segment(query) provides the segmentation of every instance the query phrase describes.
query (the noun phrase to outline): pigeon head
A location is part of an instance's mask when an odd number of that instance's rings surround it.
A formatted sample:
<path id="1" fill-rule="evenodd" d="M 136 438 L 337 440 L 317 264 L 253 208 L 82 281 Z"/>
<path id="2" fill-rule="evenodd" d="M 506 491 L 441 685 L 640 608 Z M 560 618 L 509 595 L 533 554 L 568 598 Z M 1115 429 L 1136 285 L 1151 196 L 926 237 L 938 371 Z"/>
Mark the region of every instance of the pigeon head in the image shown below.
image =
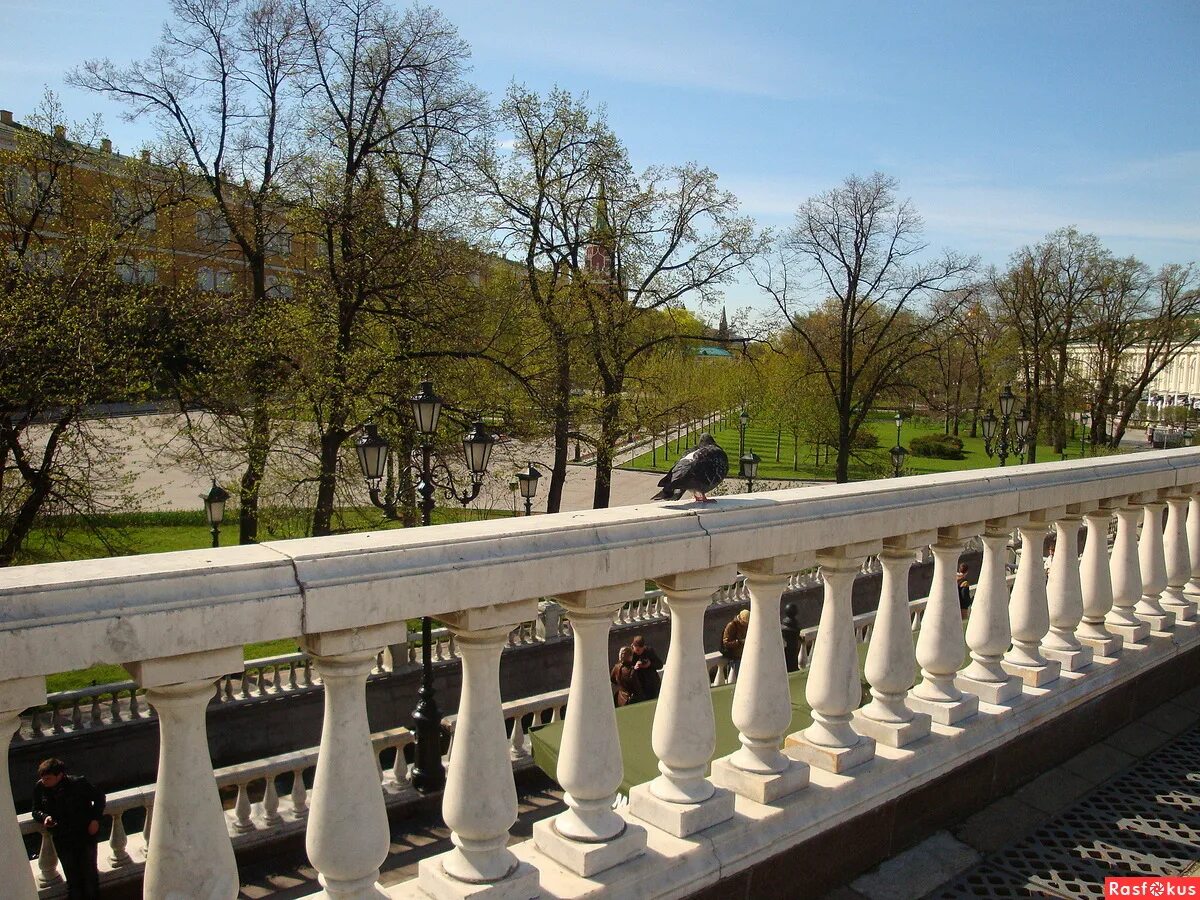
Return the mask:
<path id="1" fill-rule="evenodd" d="M 699 446 L 707 446 L 716 445 L 716 442 L 710 433 L 705 433 L 700 436 L 698 443 Z"/>

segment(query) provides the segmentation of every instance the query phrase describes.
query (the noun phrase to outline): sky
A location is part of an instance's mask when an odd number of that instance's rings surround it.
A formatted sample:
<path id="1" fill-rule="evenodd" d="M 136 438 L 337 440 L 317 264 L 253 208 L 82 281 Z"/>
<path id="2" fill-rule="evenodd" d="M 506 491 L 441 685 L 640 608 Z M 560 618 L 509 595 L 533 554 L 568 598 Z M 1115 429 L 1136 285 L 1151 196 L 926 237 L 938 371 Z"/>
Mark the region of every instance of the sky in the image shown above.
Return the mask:
<path id="1" fill-rule="evenodd" d="M 541 0 L 444 0 L 436 3 L 472 47 L 472 79 L 496 98 L 515 80 L 541 92 L 557 85 L 602 104 L 637 166 L 697 161 L 713 169 L 764 227 L 786 228 L 804 198 L 836 186 L 849 174 L 888 173 L 922 216 L 930 248 L 949 248 L 999 266 L 1018 248 L 1068 224 L 1096 234 L 1115 254 L 1135 255 L 1152 265 L 1200 260 L 1200 1 L 1194 0 L 1042 0 L 816 3 L 801 0 L 545 2 Z M 147 54 L 169 12 L 169 0 L 0 0 L 0 105 L 20 119 L 35 107 L 45 86 L 56 90 L 73 120 L 100 111 L 117 148 L 130 153 L 152 134 L 149 124 L 122 122 L 119 106 L 64 86 L 64 71 L 91 56 L 126 62 Z M 729 290 L 730 307 L 763 303 L 744 280 Z"/>

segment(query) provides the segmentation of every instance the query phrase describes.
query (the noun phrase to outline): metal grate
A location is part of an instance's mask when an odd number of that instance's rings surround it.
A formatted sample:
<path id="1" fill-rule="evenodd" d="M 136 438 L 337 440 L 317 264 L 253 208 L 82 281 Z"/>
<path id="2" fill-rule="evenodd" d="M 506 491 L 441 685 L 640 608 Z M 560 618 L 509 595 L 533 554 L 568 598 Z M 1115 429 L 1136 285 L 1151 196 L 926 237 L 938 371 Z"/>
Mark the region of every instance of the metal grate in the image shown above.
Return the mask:
<path id="1" fill-rule="evenodd" d="M 1102 786 L 1024 840 L 993 853 L 978 866 L 928 895 L 933 898 L 994 898 L 1020 897 L 1103 898 L 1104 877 L 1115 875 L 1165 876 L 1182 873 L 1200 859 L 1200 728 L 1185 733 Z"/>

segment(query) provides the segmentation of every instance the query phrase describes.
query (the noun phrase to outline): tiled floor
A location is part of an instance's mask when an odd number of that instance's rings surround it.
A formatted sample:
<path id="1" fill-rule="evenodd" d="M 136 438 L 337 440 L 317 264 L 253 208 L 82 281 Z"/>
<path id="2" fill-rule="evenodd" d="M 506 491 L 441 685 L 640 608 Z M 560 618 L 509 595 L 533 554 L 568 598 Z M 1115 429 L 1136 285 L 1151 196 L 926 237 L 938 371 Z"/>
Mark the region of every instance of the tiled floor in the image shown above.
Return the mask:
<path id="1" fill-rule="evenodd" d="M 830 895 L 830 900 L 913 900 L 917 898 L 1102 897 L 1104 875 L 1197 874 L 1200 862 L 1200 688 L 1195 688 L 1166 703 L 954 827 L 937 834 Z"/>

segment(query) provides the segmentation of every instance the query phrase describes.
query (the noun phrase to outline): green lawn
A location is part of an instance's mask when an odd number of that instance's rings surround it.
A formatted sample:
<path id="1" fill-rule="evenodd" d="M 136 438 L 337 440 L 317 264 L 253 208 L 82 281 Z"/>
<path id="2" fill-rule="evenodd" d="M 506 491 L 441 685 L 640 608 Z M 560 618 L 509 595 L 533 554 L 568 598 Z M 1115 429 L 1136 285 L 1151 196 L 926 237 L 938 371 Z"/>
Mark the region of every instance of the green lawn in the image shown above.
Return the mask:
<path id="1" fill-rule="evenodd" d="M 779 462 L 776 462 L 777 434 L 773 428 L 755 427 L 752 421 L 746 435 L 747 450 L 760 456 L 759 479 L 833 479 L 835 474 L 834 451 L 830 448 L 828 462 L 822 449 L 820 463 L 816 459 L 816 447 L 803 441 L 798 448 L 798 464 L 793 466 L 793 448 L 791 436 L 785 432 L 779 447 Z M 866 425 L 879 438 L 879 446 L 873 449 L 857 451 L 851 461 L 850 474 L 852 481 L 891 476 L 892 470 L 890 451 L 896 440 L 894 417 L 881 414 Z M 960 435 L 964 442 L 964 459 L 950 460 L 918 457 L 910 453 L 905 460 L 904 474 L 918 474 L 995 467 L 999 461 L 986 455 L 982 438 L 969 438 L 965 430 Z M 666 459 L 660 444 L 654 454 L 644 453 L 622 467 L 636 470 L 665 472 L 688 449 L 683 445 L 676 451 L 676 443 L 671 441 Z M 736 473 L 739 448 L 739 433 L 737 427 L 723 428 L 719 425 L 711 432 L 730 457 L 732 472 Z M 906 421 L 902 428 L 901 443 L 907 449 L 910 441 L 919 435 L 944 432 L 940 424 L 917 418 Z M 1038 445 L 1038 461 L 1052 461 L 1065 458 L 1052 452 L 1050 446 Z M 1066 459 L 1079 459 L 1080 445 L 1077 440 L 1067 448 Z M 1010 455 L 1008 465 L 1016 464 L 1017 460 Z M 696 444 L 693 435 L 689 445 Z"/>

